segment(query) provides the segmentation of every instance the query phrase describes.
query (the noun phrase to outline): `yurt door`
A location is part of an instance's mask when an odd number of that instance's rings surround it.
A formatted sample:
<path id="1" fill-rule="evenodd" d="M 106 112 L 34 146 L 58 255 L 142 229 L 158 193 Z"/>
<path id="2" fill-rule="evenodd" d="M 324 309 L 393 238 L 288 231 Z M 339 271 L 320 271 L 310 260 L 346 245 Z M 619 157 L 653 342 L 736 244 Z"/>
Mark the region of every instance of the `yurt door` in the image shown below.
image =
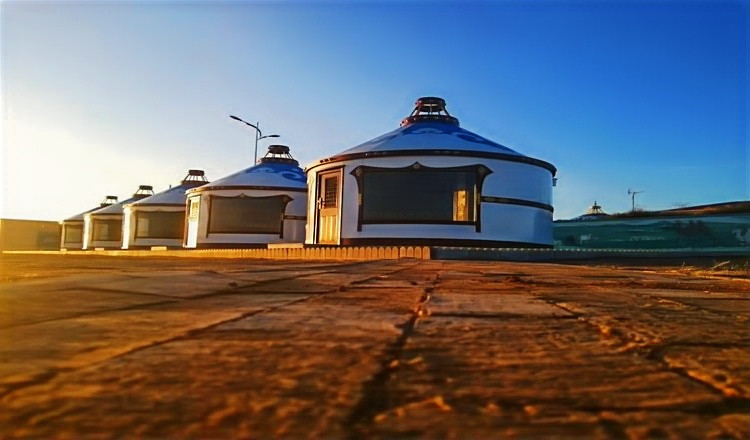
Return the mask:
<path id="1" fill-rule="evenodd" d="M 195 248 L 197 245 L 200 205 L 200 198 L 196 197 L 189 200 L 189 209 L 187 219 L 187 228 L 185 240 L 185 246 L 188 248 Z"/>
<path id="2" fill-rule="evenodd" d="M 340 188 L 341 174 L 339 169 L 335 171 L 327 173 L 321 173 L 318 177 L 317 200 L 317 213 L 318 219 L 317 242 L 321 244 L 339 244 L 339 236 Z"/>

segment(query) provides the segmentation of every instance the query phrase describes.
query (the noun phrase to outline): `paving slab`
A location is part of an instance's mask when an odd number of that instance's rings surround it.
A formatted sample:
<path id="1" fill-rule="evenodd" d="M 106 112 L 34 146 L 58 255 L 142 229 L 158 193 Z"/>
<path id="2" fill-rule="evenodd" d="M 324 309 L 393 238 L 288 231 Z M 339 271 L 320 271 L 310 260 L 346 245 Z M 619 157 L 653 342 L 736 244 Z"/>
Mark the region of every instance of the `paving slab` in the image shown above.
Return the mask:
<path id="1" fill-rule="evenodd" d="M 750 283 L 740 277 L 719 278 L 681 268 L 629 268 L 523 263 L 394 260 L 350 262 L 232 260 L 36 255 L 0 257 L 0 438 L 401 438 L 750 438 L 750 345 L 747 309 Z"/>

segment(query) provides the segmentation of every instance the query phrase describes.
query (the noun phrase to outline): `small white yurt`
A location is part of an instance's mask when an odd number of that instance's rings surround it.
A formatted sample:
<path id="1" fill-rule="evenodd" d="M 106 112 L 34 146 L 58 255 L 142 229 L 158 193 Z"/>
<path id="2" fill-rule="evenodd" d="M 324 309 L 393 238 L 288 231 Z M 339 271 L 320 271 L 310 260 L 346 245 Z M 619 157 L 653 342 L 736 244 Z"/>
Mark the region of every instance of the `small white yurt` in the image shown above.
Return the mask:
<path id="1" fill-rule="evenodd" d="M 98 248 L 109 249 L 120 249 L 122 245 L 122 231 L 123 207 L 127 204 L 145 198 L 154 194 L 151 186 L 147 185 L 141 185 L 135 194 L 129 199 L 100 208 L 84 215 L 84 226 L 83 245 L 82 249 L 89 250 Z"/>
<path id="2" fill-rule="evenodd" d="M 307 190 L 304 172 L 290 153 L 289 147 L 282 145 L 271 145 L 266 155 L 254 166 L 187 192 L 187 210 L 188 214 L 185 247 L 192 248 L 262 247 L 270 243 L 302 243 L 304 237 Z"/>
<path id="3" fill-rule="evenodd" d="M 83 249 L 83 241 L 84 219 L 85 214 L 89 213 L 107 206 L 117 203 L 117 197 L 115 196 L 108 195 L 98 206 L 66 219 L 61 222 L 62 229 L 61 234 L 61 241 L 60 246 L 61 250 L 79 250 Z"/>
<path id="4" fill-rule="evenodd" d="M 149 248 L 153 246 L 182 247 L 186 228 L 185 212 L 186 208 L 186 191 L 193 188 L 199 187 L 208 183 L 203 170 L 195 170 L 191 169 L 179 185 L 164 191 L 128 204 L 124 205 L 123 234 L 123 249 L 138 249 Z"/>
<path id="5" fill-rule="evenodd" d="M 442 98 L 426 97 L 417 100 L 414 112 L 401 122 L 400 128 L 329 158 L 318 161 L 306 169 L 309 190 L 306 245 L 413 245 L 511 247 L 552 247 L 552 188 L 556 167 L 542 160 L 531 158 L 460 127 L 458 119 L 449 114 Z"/>

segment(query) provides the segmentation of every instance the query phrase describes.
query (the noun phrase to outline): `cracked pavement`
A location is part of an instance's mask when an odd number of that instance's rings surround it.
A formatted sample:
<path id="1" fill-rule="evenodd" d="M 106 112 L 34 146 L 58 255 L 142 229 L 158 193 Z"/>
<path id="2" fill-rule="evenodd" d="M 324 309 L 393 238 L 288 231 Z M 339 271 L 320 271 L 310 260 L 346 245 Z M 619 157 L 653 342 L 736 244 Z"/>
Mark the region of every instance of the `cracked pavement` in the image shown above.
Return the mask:
<path id="1" fill-rule="evenodd" d="M 282 261 L 41 255 L 2 255 L 0 277 L 0 438 L 194 437 L 199 438 L 487 438 L 491 437 L 682 438 L 750 438 L 750 282 L 746 279 L 722 278 L 666 268 L 638 268 L 494 262 L 393 260 L 360 262 Z"/>

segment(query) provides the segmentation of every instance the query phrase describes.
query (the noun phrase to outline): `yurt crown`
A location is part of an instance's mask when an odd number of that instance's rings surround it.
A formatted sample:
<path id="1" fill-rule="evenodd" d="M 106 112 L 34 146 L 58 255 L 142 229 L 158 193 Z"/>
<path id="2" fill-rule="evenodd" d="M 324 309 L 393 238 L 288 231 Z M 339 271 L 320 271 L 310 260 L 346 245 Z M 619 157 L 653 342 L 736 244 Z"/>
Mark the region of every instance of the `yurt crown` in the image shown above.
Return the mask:
<path id="1" fill-rule="evenodd" d="M 100 207 L 103 207 L 108 206 L 114 204 L 118 202 L 118 197 L 116 196 L 110 195 L 106 195 L 104 200 L 100 203 Z"/>
<path id="2" fill-rule="evenodd" d="M 269 145 L 267 154 L 259 161 L 262 163 L 274 162 L 281 163 L 291 163 L 297 165 L 298 163 L 292 156 L 290 153 L 290 148 L 285 145 L 280 145 Z"/>
<path id="3" fill-rule="evenodd" d="M 137 191 L 133 196 L 135 198 L 144 198 L 150 196 L 154 194 L 152 185 L 140 185 L 138 190 Z"/>
<path id="4" fill-rule="evenodd" d="M 589 209 L 586 214 L 590 215 L 593 214 L 604 214 L 604 211 L 603 211 L 601 206 L 596 203 L 598 202 L 594 201 L 594 203 Z"/>
<path id="5" fill-rule="evenodd" d="M 194 182 L 198 182 L 203 183 L 208 181 L 205 176 L 204 170 L 193 169 L 189 169 L 186 177 L 182 180 L 182 184 Z"/>
<path id="6" fill-rule="evenodd" d="M 414 109 L 410 115 L 402 120 L 400 125 L 405 126 L 420 122 L 436 122 L 447 123 L 453 125 L 459 125 L 458 119 L 452 116 L 447 112 L 445 100 L 438 97 L 422 97 L 416 100 Z"/>

